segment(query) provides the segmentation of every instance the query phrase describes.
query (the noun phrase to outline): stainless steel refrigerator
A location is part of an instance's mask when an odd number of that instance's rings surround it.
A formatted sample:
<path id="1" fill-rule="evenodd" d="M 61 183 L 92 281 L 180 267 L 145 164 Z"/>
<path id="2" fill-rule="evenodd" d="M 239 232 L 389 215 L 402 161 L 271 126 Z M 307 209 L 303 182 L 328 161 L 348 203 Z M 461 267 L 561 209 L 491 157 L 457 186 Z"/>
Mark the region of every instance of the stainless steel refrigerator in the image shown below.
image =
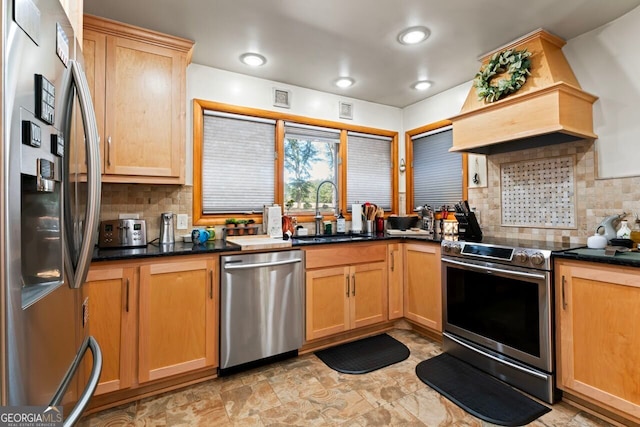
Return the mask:
<path id="1" fill-rule="evenodd" d="M 1 315 L 0 341 L 1 349 L 1 405 L 6 407 L 29 406 L 63 406 L 64 425 L 73 425 L 81 415 L 98 383 L 103 358 L 98 343 L 85 333 L 88 316 L 80 288 L 85 279 L 96 239 L 100 197 L 99 143 L 95 116 L 86 78 L 82 70 L 81 52 L 72 28 L 58 0 L 2 0 L 2 99 L 1 109 L 2 149 L 0 153 L 1 213 L 0 217 Z"/>

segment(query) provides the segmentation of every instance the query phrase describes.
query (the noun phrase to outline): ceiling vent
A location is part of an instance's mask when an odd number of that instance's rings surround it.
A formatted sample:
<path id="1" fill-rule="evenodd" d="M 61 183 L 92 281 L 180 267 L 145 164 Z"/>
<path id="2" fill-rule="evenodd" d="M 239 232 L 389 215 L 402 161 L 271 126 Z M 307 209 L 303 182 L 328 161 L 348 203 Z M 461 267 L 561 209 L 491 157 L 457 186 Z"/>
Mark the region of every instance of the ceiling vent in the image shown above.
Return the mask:
<path id="1" fill-rule="evenodd" d="M 543 30 L 537 30 L 485 56 L 482 60 L 484 67 L 495 53 L 511 49 L 518 51 L 526 49 L 530 54 L 530 74 L 521 88 L 512 94 L 494 102 L 487 102 L 479 97 L 473 86 L 459 114 L 450 119 L 453 123 L 453 146 L 450 151 L 455 151 L 491 154 L 585 139 L 593 140 L 598 137 L 593 131 L 593 104 L 598 98 L 583 91 L 561 49 L 565 41 Z"/>

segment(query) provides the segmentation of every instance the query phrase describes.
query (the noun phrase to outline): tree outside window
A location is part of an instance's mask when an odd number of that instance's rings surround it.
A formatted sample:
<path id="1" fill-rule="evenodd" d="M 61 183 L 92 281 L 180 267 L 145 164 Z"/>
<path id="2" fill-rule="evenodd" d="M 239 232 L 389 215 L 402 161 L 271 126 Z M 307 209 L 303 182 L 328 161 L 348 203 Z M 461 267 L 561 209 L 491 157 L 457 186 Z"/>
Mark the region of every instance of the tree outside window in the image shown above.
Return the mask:
<path id="1" fill-rule="evenodd" d="M 312 212 L 315 208 L 315 201 L 317 188 L 322 181 L 329 180 L 337 184 L 337 176 L 336 169 L 338 146 L 337 141 L 324 140 L 315 138 L 309 138 L 289 137 L 285 135 L 284 148 L 284 182 L 284 199 L 290 207 L 288 213 Z M 319 206 L 321 211 L 334 211 L 336 207 L 335 189 L 329 185 L 325 185 L 320 189 L 319 198 Z"/>

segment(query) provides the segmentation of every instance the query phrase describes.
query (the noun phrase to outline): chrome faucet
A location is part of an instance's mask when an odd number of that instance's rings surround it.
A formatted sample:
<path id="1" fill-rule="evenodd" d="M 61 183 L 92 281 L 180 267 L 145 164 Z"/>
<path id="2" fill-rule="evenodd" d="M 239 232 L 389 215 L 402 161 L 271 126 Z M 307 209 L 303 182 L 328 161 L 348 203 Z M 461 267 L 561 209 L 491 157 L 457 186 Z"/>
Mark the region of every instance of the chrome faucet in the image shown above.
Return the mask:
<path id="1" fill-rule="evenodd" d="M 316 200 L 315 205 L 316 209 L 315 216 L 315 235 L 320 235 L 322 232 L 322 223 L 323 217 L 320 212 L 319 207 L 319 192 L 321 187 L 326 183 L 332 184 L 335 189 L 336 193 L 336 212 L 337 214 L 338 196 L 338 190 L 336 186 L 333 181 L 329 180 L 325 180 L 320 183 L 317 188 L 316 195 Z"/>

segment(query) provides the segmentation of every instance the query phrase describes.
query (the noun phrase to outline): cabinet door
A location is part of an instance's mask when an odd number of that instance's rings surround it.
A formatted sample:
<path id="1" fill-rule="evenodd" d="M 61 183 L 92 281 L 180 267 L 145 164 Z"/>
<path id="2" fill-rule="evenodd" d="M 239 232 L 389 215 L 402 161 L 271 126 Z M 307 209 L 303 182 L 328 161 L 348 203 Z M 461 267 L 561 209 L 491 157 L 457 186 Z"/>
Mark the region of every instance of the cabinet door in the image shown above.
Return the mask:
<path id="1" fill-rule="evenodd" d="M 214 367 L 217 363 L 217 352 L 216 348 L 218 323 L 216 308 L 217 294 L 217 287 L 214 282 L 214 261 L 208 258 L 161 262 L 140 267 L 140 307 L 139 330 L 139 377 L 140 383 L 207 367 Z"/>
<path id="2" fill-rule="evenodd" d="M 351 292 L 350 299 L 351 327 L 356 328 L 386 321 L 388 300 L 387 291 L 387 274 L 385 262 L 378 262 L 353 266 L 350 268 L 351 274 Z"/>
<path id="3" fill-rule="evenodd" d="M 93 103 L 100 140 L 101 153 L 104 153 L 105 99 L 105 70 L 106 48 L 106 35 L 87 29 L 84 32 L 83 46 L 84 68 L 89 88 Z M 86 158 L 84 143 L 75 145 L 81 152 L 77 154 L 73 152 L 67 154 L 72 157 L 71 165 L 76 163 L 73 160 L 73 156 L 80 158 Z M 86 166 L 83 162 L 80 167 L 85 169 L 80 171 L 86 173 Z M 78 124 L 82 127 L 82 122 Z"/>
<path id="4" fill-rule="evenodd" d="M 556 263 L 556 310 L 558 345 L 559 388 L 591 399 L 625 415 L 631 415 L 636 422 L 640 422 L 640 336 L 638 321 L 640 317 L 640 281 L 637 269 L 606 266 L 602 264 L 560 262 Z"/>
<path id="5" fill-rule="evenodd" d="M 105 145 L 104 171 L 108 174 L 181 178 L 183 165 L 183 138 L 185 102 L 183 86 L 185 77 L 186 59 L 182 53 L 148 43 L 114 36 L 108 36 L 106 50 L 106 82 Z"/>
<path id="6" fill-rule="evenodd" d="M 442 332 L 442 302 L 441 279 L 440 246 L 436 244 L 405 244 L 404 251 L 404 316 L 409 320 L 438 332 Z"/>
<path id="7" fill-rule="evenodd" d="M 349 305 L 350 286 L 351 276 L 349 267 L 337 267 L 306 271 L 306 339 L 311 340 L 331 335 L 348 330 L 350 326 Z"/>
<path id="8" fill-rule="evenodd" d="M 399 243 L 388 244 L 388 316 L 389 320 L 402 318 L 404 314 L 403 309 L 403 258 L 402 245 Z"/>
<path id="9" fill-rule="evenodd" d="M 134 268 L 92 268 L 87 275 L 87 281 L 82 288 L 83 298 L 88 298 L 89 315 L 88 334 L 94 337 L 100 345 L 103 355 L 103 365 L 99 383 L 95 393 L 97 395 L 130 387 L 132 383 L 136 351 L 135 346 L 135 324 L 136 308 L 135 300 L 136 290 L 134 284 Z M 86 363 L 86 375 L 89 376 L 91 364 Z"/>

